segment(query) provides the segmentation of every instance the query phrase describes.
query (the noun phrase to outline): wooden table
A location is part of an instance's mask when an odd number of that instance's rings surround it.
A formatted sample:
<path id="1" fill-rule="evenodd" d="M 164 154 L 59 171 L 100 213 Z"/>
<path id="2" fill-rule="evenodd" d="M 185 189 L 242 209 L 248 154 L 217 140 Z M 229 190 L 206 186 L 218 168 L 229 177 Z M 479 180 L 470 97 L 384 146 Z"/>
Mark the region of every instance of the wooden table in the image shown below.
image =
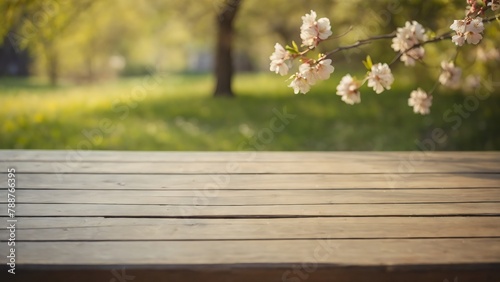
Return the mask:
<path id="1" fill-rule="evenodd" d="M 0 151 L 0 199 L 1 223 L 7 226 L 7 168 L 16 168 L 16 280 L 7 271 L 8 239 L 11 232 L 5 228 L 0 229 L 0 281 L 89 281 L 95 282 L 154 281 L 380 281 L 431 282 L 500 281 L 500 152 L 446 152 L 324 152 L 304 153 L 241 152 L 237 153 L 202 152 L 18 151 Z"/>

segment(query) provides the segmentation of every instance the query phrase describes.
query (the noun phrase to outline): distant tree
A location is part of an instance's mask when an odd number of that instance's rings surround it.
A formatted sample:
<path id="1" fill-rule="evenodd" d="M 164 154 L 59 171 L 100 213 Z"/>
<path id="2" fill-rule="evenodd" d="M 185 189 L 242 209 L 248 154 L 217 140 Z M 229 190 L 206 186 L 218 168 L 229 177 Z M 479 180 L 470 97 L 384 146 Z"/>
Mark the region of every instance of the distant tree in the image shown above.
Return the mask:
<path id="1" fill-rule="evenodd" d="M 16 52 L 21 53 L 27 50 L 44 58 L 45 62 L 45 71 L 49 78 L 51 84 L 55 86 L 58 82 L 60 74 L 60 56 L 61 51 L 59 47 L 62 32 L 76 22 L 76 18 L 89 8 L 94 2 L 90 0 L 80 1 L 77 3 L 70 3 L 65 1 L 49 0 L 45 1 L 25 0 L 7 1 L 0 6 L 0 12 L 5 15 L 4 23 L 0 29 L 0 37 L 5 36 Z"/>
<path id="2" fill-rule="evenodd" d="M 217 36 L 215 54 L 215 65 L 216 87 L 214 92 L 214 96 L 221 96 L 230 97 L 234 96 L 232 88 L 232 82 L 234 71 L 232 52 L 233 51 L 234 23 L 235 19 L 242 2 L 242 0 L 225 0 L 223 4 L 219 8 L 216 14 Z"/>
<path id="3" fill-rule="evenodd" d="M 10 40 L 4 38 L 2 46 L 0 43 L 0 76 L 29 76 L 30 72 L 31 56 L 27 50 L 17 50 Z"/>

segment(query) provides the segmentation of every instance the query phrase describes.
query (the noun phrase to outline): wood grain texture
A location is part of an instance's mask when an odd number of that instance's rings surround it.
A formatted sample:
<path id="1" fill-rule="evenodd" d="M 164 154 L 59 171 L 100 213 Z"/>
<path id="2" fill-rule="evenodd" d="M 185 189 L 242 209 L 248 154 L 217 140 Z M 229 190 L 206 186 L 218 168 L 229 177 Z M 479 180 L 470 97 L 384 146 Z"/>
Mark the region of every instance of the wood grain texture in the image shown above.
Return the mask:
<path id="1" fill-rule="evenodd" d="M 365 281 L 434 281 L 439 282 L 500 281 L 500 152 L 183 152 L 135 152 L 101 151 L 81 152 L 37 150 L 0 150 L 0 219 L 7 220 L 7 167 L 16 167 L 17 262 L 18 270 L 16 281 L 121 281 L 115 270 L 125 267 L 135 282 L 144 281 L 265 281 L 335 281 L 342 282 Z M 0 229 L 0 253 L 7 254 L 8 229 Z M 0 281 L 10 281 L 6 275 L 6 255 L 0 257 Z"/>
<path id="2" fill-rule="evenodd" d="M 259 190 L 319 189 L 402 189 L 425 188 L 432 189 L 455 188 L 500 188 L 500 174 L 469 174 L 465 175 L 455 174 L 394 174 L 373 174 L 351 175 L 347 174 L 331 175 L 326 174 L 306 175 L 285 174 L 275 175 L 256 174 L 252 175 L 154 175 L 96 174 L 19 174 L 17 184 L 19 188 L 42 189 L 58 189 L 111 190 L 199 190 L 207 189 L 234 190 L 240 189 Z M 7 188 L 7 175 L 0 172 L 0 188 Z"/>
<path id="3" fill-rule="evenodd" d="M 406 203 L 468 203 L 485 202 L 500 203 L 500 188 L 480 188 L 476 189 L 434 189 L 430 190 L 424 189 L 399 190 L 385 189 L 361 190 L 288 190 L 277 191 L 259 190 L 198 190 L 176 191 L 100 190 L 19 190 L 17 194 L 17 203 L 22 204 L 117 204 L 140 205 L 168 205 L 177 206 L 181 205 L 212 206 L 246 206 L 303 205 L 338 204 L 383 204 Z M 0 203 L 7 203 L 7 190 L 0 191 Z"/>
<path id="4" fill-rule="evenodd" d="M 343 204 L 321 205 L 293 205 L 271 206 L 195 206 L 191 205 L 187 206 L 151 205 L 132 205 L 80 204 L 18 204 L 16 213 L 18 217 L 27 217 L 40 216 L 47 217 L 68 216 L 72 217 L 79 216 L 134 217 L 193 217 L 216 218 L 242 218 L 263 217 L 267 218 L 280 217 L 303 217 L 382 216 L 500 216 L 500 203 L 451 203 L 445 204 L 437 203 L 435 204 Z M 8 208 L 4 205 L 0 205 L 0 214 L 6 214 Z"/>
<path id="5" fill-rule="evenodd" d="M 398 173 L 500 173 L 500 162 L 488 161 L 466 162 L 453 162 L 447 163 L 436 160 L 423 162 L 410 166 L 402 165 L 398 162 L 380 160 L 371 162 L 351 160 L 317 162 L 308 161 L 292 162 L 176 162 L 155 163 L 149 162 L 74 162 L 69 165 L 64 163 L 50 163 L 37 161 L 0 163 L 0 171 L 6 171 L 10 167 L 15 167 L 18 173 L 80 173 L 91 174 L 108 173 L 131 174 L 348 174 L 381 173 L 389 174 Z"/>
<path id="6" fill-rule="evenodd" d="M 294 162 L 311 161 L 315 162 L 348 160 L 349 161 L 394 161 L 398 162 L 405 161 L 419 161 L 460 162 L 464 163 L 469 162 L 487 161 L 500 162 L 500 152 L 493 151 L 487 152 L 433 152 L 429 151 L 387 152 L 369 152 L 365 151 L 343 152 L 257 152 L 253 151 L 231 152 L 170 152 L 120 151 L 86 151 L 56 150 L 0 150 L 0 161 L 14 162 L 19 161 L 36 161 L 72 163 L 81 161 L 88 162 Z"/>
<path id="7" fill-rule="evenodd" d="M 351 218 L 292 218 L 270 219 L 192 219 L 112 218 L 20 218 L 17 233 L 19 240 L 26 241 L 139 241 L 155 240 L 159 241 L 184 240 L 214 240 L 218 241 L 229 240 L 250 240 L 319 239 L 323 238 L 338 239 L 358 238 L 363 239 L 390 238 L 465 238 L 500 237 L 500 217 L 389 217 L 371 218 L 367 217 Z M 4 229 L 0 231 L 0 238 L 8 238 L 8 230 Z"/>

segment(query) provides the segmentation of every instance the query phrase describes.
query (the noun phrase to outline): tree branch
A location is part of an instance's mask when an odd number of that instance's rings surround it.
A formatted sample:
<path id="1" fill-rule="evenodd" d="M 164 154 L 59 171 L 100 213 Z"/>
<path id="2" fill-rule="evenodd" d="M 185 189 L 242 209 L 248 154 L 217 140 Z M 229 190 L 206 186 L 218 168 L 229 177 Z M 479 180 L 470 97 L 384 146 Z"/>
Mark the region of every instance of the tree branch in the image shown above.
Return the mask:
<path id="1" fill-rule="evenodd" d="M 344 46 L 340 46 L 337 48 L 325 54 L 324 58 L 326 58 L 332 55 L 341 51 L 355 48 L 360 47 L 360 46 L 369 44 L 374 41 L 384 39 L 390 39 L 395 37 L 395 33 L 390 33 L 392 34 L 388 34 L 370 37 L 365 39 L 359 40 L 355 43 L 351 45 Z"/>
<path id="2" fill-rule="evenodd" d="M 355 48 L 372 43 L 374 41 L 385 39 L 391 39 L 395 37 L 397 33 L 393 32 L 394 33 L 370 37 L 365 39 L 359 40 L 353 44 L 344 46 L 340 46 L 333 50 L 327 53 L 323 57 L 320 61 L 332 55 L 341 51 Z M 451 38 L 453 34 L 453 31 L 449 31 L 439 36 L 416 45 L 415 45 L 404 52 L 399 53 L 397 57 L 390 63 L 390 65 L 394 64 L 403 54 L 415 48 L 417 48 L 427 44 L 437 42 Z M 484 19 L 482 23 L 488 23 L 498 19 L 500 15 L 496 15 L 489 18 Z"/>

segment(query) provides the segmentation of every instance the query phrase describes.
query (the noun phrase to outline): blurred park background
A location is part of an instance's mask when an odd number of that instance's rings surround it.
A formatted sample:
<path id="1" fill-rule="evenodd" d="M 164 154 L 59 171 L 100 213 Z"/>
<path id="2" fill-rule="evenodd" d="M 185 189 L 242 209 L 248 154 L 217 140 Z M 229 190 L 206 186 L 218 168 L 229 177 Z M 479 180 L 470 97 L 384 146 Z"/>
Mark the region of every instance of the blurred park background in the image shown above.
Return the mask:
<path id="1" fill-rule="evenodd" d="M 415 115 L 407 103 L 411 91 L 419 87 L 426 90 L 432 89 L 439 75 L 440 61 L 454 58 L 457 48 L 449 41 L 426 45 L 425 63 L 410 69 L 397 62 L 393 68 L 396 80 L 392 90 L 377 95 L 365 86 L 362 90 L 362 103 L 355 106 L 346 105 L 335 93 L 340 78 L 348 73 L 363 77 L 364 67 L 361 62 L 369 53 L 375 62 L 391 62 L 396 55 L 387 40 L 336 54 L 332 61 L 336 69 L 331 79 L 319 84 L 307 95 L 294 95 L 285 78 L 269 72 L 269 57 L 275 43 L 288 44 L 293 40 L 299 42 L 300 17 L 312 9 L 321 17 L 331 18 L 333 35 L 343 34 L 352 25 L 354 30 L 341 38 L 328 42 L 326 48 L 334 48 L 371 36 L 390 33 L 409 20 L 417 20 L 435 34 L 447 33 L 453 20 L 464 17 L 465 0 L 400 0 L 375 1 L 353 0 L 345 1 L 323 0 L 153 0 L 143 1 L 121 0 L 17 0 L 3 0 L 0 4 L 1 17 L 0 31 L 0 149 L 72 149 L 161 150 L 418 150 L 439 131 L 440 138 L 426 149 L 447 150 L 500 150 L 500 125 L 499 22 L 494 22 L 486 27 L 485 38 L 479 46 L 463 46 L 456 60 L 463 69 L 464 89 L 452 90 L 440 87 L 436 90 L 430 116 Z"/>

